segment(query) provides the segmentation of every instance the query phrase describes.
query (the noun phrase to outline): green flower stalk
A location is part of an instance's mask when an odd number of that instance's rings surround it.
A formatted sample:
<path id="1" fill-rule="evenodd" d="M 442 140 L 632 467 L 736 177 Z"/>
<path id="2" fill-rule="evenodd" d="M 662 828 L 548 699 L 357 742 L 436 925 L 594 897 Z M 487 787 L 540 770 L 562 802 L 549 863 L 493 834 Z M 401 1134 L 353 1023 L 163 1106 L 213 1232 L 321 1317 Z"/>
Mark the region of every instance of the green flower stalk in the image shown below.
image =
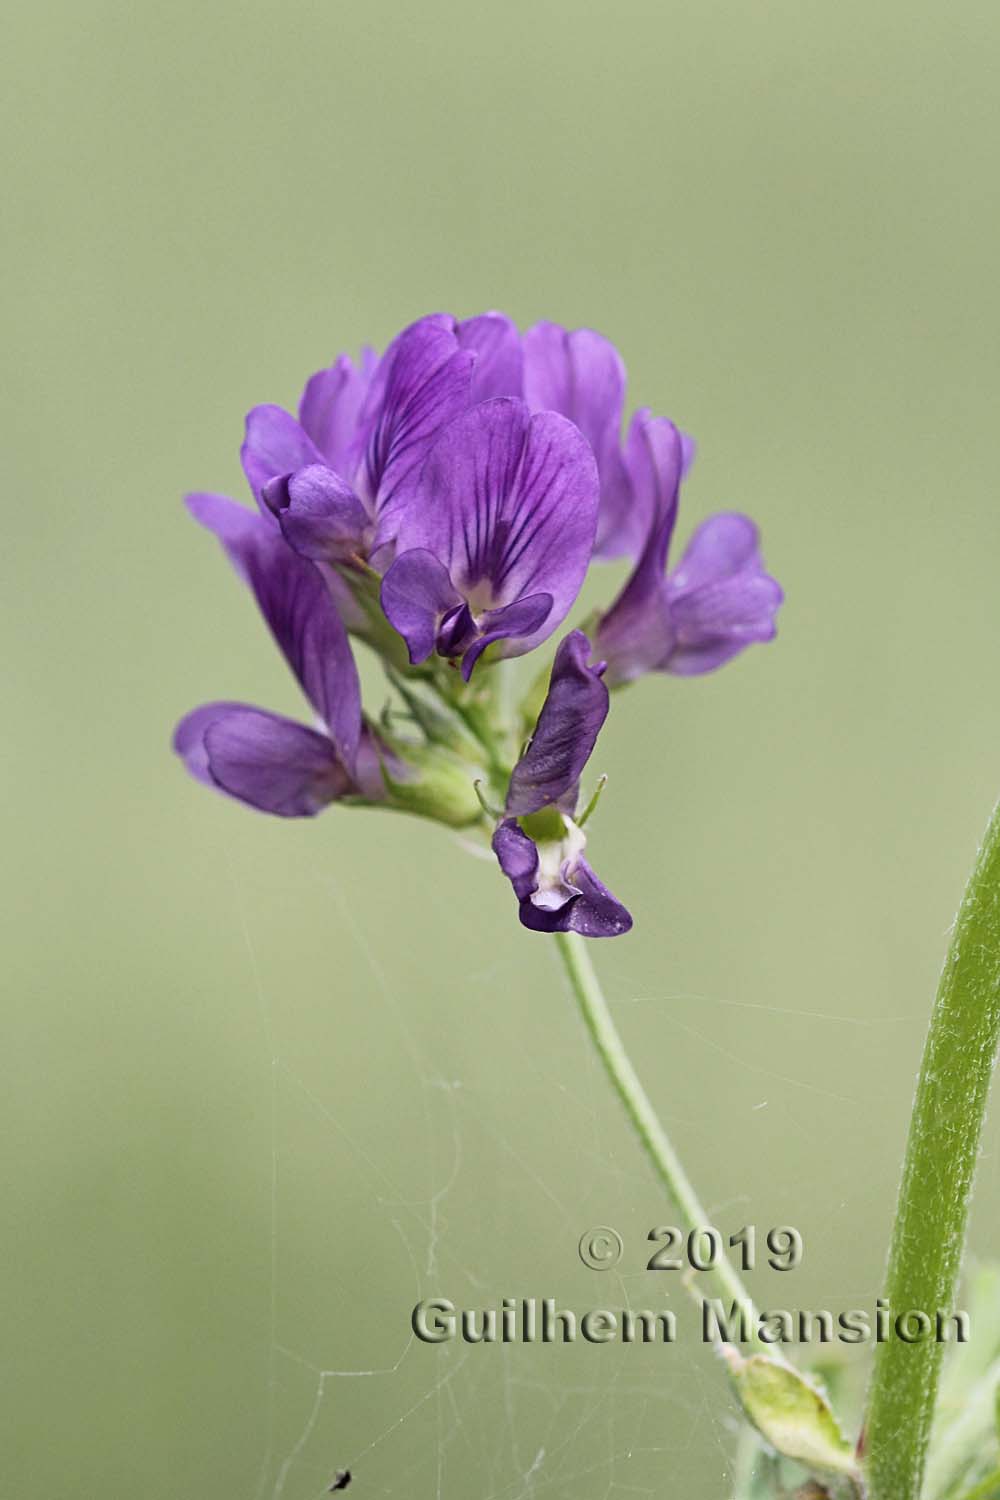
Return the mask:
<path id="1" fill-rule="evenodd" d="M 853 1500 L 863 1493 L 853 1448 L 844 1437 L 824 1393 L 789 1365 L 778 1349 L 761 1346 L 746 1359 L 733 1345 L 720 1345 L 735 1394 L 747 1418 L 771 1450 L 783 1454 L 816 1473 L 843 1482 Z M 655 1171 L 688 1229 L 709 1224 L 708 1216 L 628 1056 L 593 967 L 586 942 L 575 932 L 556 933 L 557 948 L 573 993 L 596 1050 Z M 752 1301 L 735 1267 L 724 1257 L 699 1275 L 717 1295 L 752 1308 Z M 753 1479 L 749 1473 L 742 1488 L 749 1489 Z M 692 1283 L 691 1290 L 700 1301 L 700 1289 Z"/>
<path id="2" fill-rule="evenodd" d="M 685 1170 L 629 1058 L 606 1001 L 584 941 L 576 933 L 558 933 L 555 939 L 560 958 L 590 1037 L 650 1162 L 689 1229 L 709 1224 L 709 1219 Z M 734 1267 L 723 1257 L 713 1269 L 702 1274 L 715 1280 L 720 1294 L 737 1301 L 749 1300 L 747 1291 Z"/>

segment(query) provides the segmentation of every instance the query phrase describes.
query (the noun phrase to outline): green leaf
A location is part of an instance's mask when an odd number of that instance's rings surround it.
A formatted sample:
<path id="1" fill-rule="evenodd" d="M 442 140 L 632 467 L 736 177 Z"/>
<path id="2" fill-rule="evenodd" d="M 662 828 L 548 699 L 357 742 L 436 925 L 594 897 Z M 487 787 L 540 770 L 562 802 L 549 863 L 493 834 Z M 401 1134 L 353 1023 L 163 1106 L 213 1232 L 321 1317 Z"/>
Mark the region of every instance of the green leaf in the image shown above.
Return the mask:
<path id="1" fill-rule="evenodd" d="M 799 1463 L 809 1471 L 842 1476 L 857 1482 L 859 1474 L 852 1446 L 842 1432 L 835 1416 L 824 1395 L 797 1371 L 764 1355 L 754 1355 L 745 1360 L 732 1346 L 724 1345 L 722 1349 L 734 1387 L 748 1418 L 771 1446 L 780 1454 Z"/>

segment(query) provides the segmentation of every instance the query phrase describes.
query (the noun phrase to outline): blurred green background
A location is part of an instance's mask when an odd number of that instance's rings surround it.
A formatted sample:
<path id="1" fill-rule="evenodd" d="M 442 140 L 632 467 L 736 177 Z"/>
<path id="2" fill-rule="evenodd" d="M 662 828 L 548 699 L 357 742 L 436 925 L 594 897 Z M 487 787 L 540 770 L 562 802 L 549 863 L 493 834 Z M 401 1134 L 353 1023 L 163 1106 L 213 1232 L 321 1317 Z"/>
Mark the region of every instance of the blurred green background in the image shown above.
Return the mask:
<path id="1" fill-rule="evenodd" d="M 297 696 L 237 580 L 179 505 L 188 487 L 244 492 L 237 456 L 243 412 L 257 401 L 293 402 L 308 372 L 432 309 L 592 324 L 616 339 L 630 367 L 630 401 L 673 414 L 701 443 L 680 534 L 714 508 L 744 507 L 762 523 L 767 561 L 788 589 L 779 638 L 707 680 L 650 679 L 618 699 L 594 766 L 612 777 L 593 836 L 596 866 L 636 914 L 635 933 L 594 951 L 625 1036 L 720 1226 L 796 1224 L 807 1244 L 800 1271 L 754 1278 L 765 1304 L 840 1309 L 876 1297 L 915 1069 L 947 929 L 1000 780 L 1000 516 L 996 502 L 998 15 L 994 4 L 523 3 L 42 3 L 8 14 L 3 73 L 5 268 L 4 814 L 4 1494 L 112 1500 L 313 1500 L 348 1465 L 359 1497 L 724 1496 L 734 1441 L 727 1392 L 676 1283 L 643 1273 L 646 1230 L 671 1219 L 590 1052 L 545 940 L 519 930 L 507 884 L 432 825 L 336 810 L 301 826 L 255 816 L 189 783 L 167 749 L 174 719 L 203 698 L 234 696 L 294 712 Z M 671 1300 L 686 1332 L 673 1349 L 411 1346 L 409 1310 L 421 1294 L 482 1308 L 506 1296 L 551 1295 L 577 1310 Z M 971 1241 L 981 1254 L 998 1248 L 1000 1185 L 995 1122 L 988 1125 Z M 627 1247 L 619 1275 L 580 1266 L 576 1240 L 591 1223 L 616 1225 Z"/>

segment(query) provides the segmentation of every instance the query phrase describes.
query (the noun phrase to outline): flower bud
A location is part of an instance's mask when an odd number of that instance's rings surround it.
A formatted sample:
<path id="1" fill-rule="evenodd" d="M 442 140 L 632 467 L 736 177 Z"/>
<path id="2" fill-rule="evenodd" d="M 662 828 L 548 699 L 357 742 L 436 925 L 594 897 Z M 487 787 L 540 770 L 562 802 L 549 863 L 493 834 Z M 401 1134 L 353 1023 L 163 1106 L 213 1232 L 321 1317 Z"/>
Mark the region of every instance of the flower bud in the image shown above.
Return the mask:
<path id="1" fill-rule="evenodd" d="M 387 806 L 437 821 L 454 828 L 464 828 L 481 821 L 483 813 L 469 765 L 440 747 L 427 749 L 395 746 L 394 762 L 391 770 L 383 759 L 382 772 L 387 791 Z"/>

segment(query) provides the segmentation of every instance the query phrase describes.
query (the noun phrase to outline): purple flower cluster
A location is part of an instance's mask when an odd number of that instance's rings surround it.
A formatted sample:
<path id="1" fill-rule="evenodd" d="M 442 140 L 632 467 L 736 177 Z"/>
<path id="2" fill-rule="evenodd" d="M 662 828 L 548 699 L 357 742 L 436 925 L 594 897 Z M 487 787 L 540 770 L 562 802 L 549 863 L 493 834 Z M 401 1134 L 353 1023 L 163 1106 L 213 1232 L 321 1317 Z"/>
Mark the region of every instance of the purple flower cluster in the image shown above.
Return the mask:
<path id="1" fill-rule="evenodd" d="M 250 411 L 241 457 L 258 510 L 206 493 L 187 497 L 192 515 L 216 535 L 244 581 L 315 713 L 313 728 L 241 702 L 211 702 L 186 715 L 175 732 L 174 746 L 196 778 L 260 810 L 284 816 L 312 816 L 333 801 L 400 808 L 460 827 L 482 825 L 518 898 L 521 922 L 531 929 L 611 937 L 629 930 L 631 916 L 597 878 L 584 857 L 586 816 L 577 818 L 580 778 L 608 711 L 609 690 L 653 670 L 688 675 L 711 671 L 753 642 L 771 640 L 782 590 L 762 567 L 756 527 L 742 514 L 719 514 L 698 527 L 677 567 L 666 568 L 681 483 L 693 456 L 693 444 L 668 420 L 637 410 L 622 440 L 626 372 L 614 345 L 596 333 L 540 323 L 523 334 L 504 316 L 491 313 L 463 321 L 432 314 L 404 329 L 380 358 L 366 350 L 357 366 L 346 355 L 308 380 L 295 417 L 273 405 Z M 631 558 L 632 571 L 614 602 L 584 631 L 571 629 L 557 648 L 541 710 L 534 690 L 513 710 L 499 686 L 500 662 L 540 647 L 568 617 L 593 559 Z M 375 722 L 363 713 L 351 635 L 379 653 L 395 698 Z"/>

